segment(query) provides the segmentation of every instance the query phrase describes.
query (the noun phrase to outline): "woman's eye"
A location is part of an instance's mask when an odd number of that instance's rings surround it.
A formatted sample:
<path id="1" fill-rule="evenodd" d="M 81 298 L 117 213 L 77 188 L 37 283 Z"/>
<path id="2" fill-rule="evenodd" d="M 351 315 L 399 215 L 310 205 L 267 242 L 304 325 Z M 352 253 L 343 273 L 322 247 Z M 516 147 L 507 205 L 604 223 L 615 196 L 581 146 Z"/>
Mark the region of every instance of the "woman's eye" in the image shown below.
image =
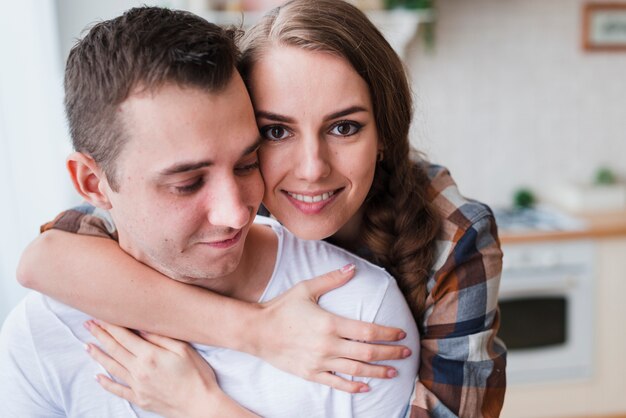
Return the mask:
<path id="1" fill-rule="evenodd" d="M 353 135 L 357 133 L 362 129 L 362 125 L 355 122 L 346 121 L 342 121 L 337 123 L 333 125 L 330 131 L 331 134 L 341 136 L 349 136 Z"/>
<path id="2" fill-rule="evenodd" d="M 282 126 L 272 125 L 274 126 L 268 126 L 261 129 L 262 136 L 266 139 L 273 141 L 279 141 L 287 138 L 290 136 L 290 132 Z"/>
<path id="3" fill-rule="evenodd" d="M 200 189 L 204 183 L 204 180 L 200 178 L 192 183 L 191 183 L 187 185 L 179 186 L 175 186 L 174 188 L 176 192 L 176 193 L 184 195 L 185 194 L 190 194 Z"/>

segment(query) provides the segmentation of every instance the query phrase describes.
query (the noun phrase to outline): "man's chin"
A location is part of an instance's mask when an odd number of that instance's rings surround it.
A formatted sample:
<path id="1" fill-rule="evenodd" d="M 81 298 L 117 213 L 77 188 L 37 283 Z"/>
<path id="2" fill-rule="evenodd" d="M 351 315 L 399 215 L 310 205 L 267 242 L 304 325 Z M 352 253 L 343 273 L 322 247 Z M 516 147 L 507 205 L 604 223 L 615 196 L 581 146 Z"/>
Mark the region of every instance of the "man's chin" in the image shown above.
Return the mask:
<path id="1" fill-rule="evenodd" d="M 199 286 L 212 290 L 219 291 L 219 289 L 225 281 L 232 282 L 232 280 L 228 280 L 231 275 L 236 271 L 241 257 L 237 257 L 236 260 L 228 260 L 228 263 L 221 259 L 219 263 L 214 263 L 211 265 L 196 266 L 194 269 L 187 265 L 183 274 L 179 275 L 175 280 L 188 284 Z"/>
<path id="2" fill-rule="evenodd" d="M 217 254 L 211 251 L 206 251 L 200 246 L 195 246 L 181 253 L 176 257 L 167 257 L 166 261 L 159 263 L 147 263 L 153 268 L 172 279 L 187 284 L 199 286 L 212 290 L 219 291 L 227 282 L 232 284 L 233 280 L 229 276 L 235 273 L 241 261 L 243 253 L 243 248 L 238 248 L 233 251 L 224 252 Z"/>

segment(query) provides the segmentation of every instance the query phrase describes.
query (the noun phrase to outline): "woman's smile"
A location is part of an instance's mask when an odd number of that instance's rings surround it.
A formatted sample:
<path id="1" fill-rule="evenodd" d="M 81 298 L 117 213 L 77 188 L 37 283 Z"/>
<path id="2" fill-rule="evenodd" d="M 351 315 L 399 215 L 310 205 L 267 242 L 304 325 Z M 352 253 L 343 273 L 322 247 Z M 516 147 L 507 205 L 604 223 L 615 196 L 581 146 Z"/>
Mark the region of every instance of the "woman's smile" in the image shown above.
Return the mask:
<path id="1" fill-rule="evenodd" d="M 379 146 L 378 136 L 368 85 L 345 59 L 321 51 L 309 51 L 294 47 L 279 46 L 269 48 L 253 66 L 250 79 L 251 94 L 255 109 L 258 127 L 264 140 L 259 151 L 259 160 L 266 187 L 264 198 L 265 207 L 284 225 L 298 236 L 307 239 L 321 239 L 333 235 L 356 216 L 360 216 L 360 209 L 372 185 Z"/>
<path id="2" fill-rule="evenodd" d="M 325 192 L 304 194 L 284 191 L 284 193 L 291 204 L 305 214 L 310 215 L 319 214 L 327 207 L 336 201 L 343 189 L 343 188 L 338 189 Z"/>

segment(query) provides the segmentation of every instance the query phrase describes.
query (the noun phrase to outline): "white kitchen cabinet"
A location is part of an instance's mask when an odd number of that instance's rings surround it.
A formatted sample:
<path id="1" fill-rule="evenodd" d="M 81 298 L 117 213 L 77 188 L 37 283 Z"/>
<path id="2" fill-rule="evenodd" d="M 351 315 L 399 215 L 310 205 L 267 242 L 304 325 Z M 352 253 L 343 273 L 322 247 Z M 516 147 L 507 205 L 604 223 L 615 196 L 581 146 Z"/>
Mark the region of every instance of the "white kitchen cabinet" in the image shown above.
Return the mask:
<path id="1" fill-rule="evenodd" d="M 626 326 L 624 322 L 626 313 L 626 236 L 621 237 L 601 238 L 596 240 L 596 270 L 593 295 L 594 317 L 593 326 L 587 330 L 589 337 L 594 339 L 593 366 L 591 377 L 578 380 L 565 380 L 548 383 L 521 385 L 510 385 L 507 390 L 502 418 L 571 417 L 614 416 L 618 414 L 626 414 Z"/>

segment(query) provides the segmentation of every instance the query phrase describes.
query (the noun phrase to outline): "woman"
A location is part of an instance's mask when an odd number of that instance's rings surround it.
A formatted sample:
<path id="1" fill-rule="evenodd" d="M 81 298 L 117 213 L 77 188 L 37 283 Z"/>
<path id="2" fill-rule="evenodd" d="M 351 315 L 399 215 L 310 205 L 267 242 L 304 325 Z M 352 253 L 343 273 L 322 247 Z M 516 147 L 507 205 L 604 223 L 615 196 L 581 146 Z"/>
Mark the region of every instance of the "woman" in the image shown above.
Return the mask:
<path id="1" fill-rule="evenodd" d="M 347 2 L 295 0 L 269 13 L 242 38 L 241 72 L 247 83 L 256 111 L 258 124 L 265 142 L 258 154 L 266 185 L 264 204 L 277 219 L 298 236 L 308 239 L 327 239 L 386 268 L 396 278 L 414 314 L 422 335 L 420 370 L 411 404 L 413 416 L 497 416 L 502 406 L 505 386 L 505 350 L 495 336 L 498 328 L 497 293 L 502 258 L 493 217 L 487 206 L 462 198 L 447 171 L 410 155 L 408 135 L 412 113 L 410 90 L 400 59 L 366 17 Z M 230 331 L 230 327 L 212 326 L 211 320 L 192 323 L 182 318 L 207 317 L 207 300 L 250 318 L 241 303 L 216 298 L 198 289 L 184 289 L 169 280 L 158 280 L 159 274 L 133 261 L 110 242 L 83 236 L 52 232 L 43 234 L 25 254 L 19 270 L 22 283 L 108 321 L 169 336 L 250 352 L 288 371 L 345 390 L 356 392 L 367 389 L 332 375 L 327 368 L 296 370 L 290 357 L 274 347 L 250 347 L 245 339 L 211 335 Z M 282 296 L 267 307 L 276 317 L 306 320 L 323 317 L 311 305 L 311 300 L 346 279 L 341 276 L 330 285 L 315 283 L 316 290 L 308 294 L 302 287 Z M 350 94 L 339 97 L 326 87 L 333 82 L 335 64 L 353 68 Z M 137 343 L 135 336 L 103 323 L 103 327 L 115 336 L 116 343 L 99 327 L 90 327 L 110 348 Z M 331 343 L 346 338 L 372 341 L 379 338 L 359 338 L 355 323 L 340 328 L 333 328 L 323 337 Z M 134 399 L 151 382 L 137 380 L 132 392 L 103 379 L 106 388 Z M 178 363 L 191 375 L 195 373 L 215 391 L 214 381 L 187 365 L 198 361 L 191 353 Z M 362 375 L 381 377 L 394 372 L 358 362 Z M 185 351 L 162 341 L 170 341 L 147 333 L 145 338 L 169 352 Z M 363 361 L 372 360 L 372 352 L 336 353 L 330 355 Z M 77 214 L 69 212 L 57 219 L 52 228 L 64 229 L 64 220 Z M 349 99 L 361 100 L 364 92 L 372 106 L 352 106 Z M 114 361 L 92 347 L 90 351 L 102 363 Z M 184 306 L 170 306 L 167 300 L 184 298 L 190 302 Z M 158 399 L 159 388 L 148 388 L 145 398 Z M 147 311 L 158 313 L 152 321 L 142 314 Z M 271 324 L 281 330 L 291 328 L 276 321 Z M 311 340 L 305 332 L 295 340 Z M 87 285 L 81 278 L 87 273 L 91 278 Z M 81 217 L 87 224 L 98 219 Z M 289 351 L 303 352 L 290 344 Z M 150 296 L 142 291 L 150 285 Z M 151 380 L 157 387 L 161 379 Z"/>

